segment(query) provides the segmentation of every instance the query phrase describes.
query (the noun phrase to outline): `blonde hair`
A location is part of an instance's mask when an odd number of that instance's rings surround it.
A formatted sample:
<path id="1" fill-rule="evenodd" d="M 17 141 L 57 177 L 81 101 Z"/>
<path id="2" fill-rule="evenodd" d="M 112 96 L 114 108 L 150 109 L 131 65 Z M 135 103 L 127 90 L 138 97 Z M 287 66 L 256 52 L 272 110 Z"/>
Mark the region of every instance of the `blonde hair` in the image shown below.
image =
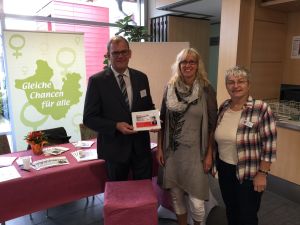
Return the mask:
<path id="1" fill-rule="evenodd" d="M 210 82 L 209 81 L 207 77 L 207 72 L 205 71 L 205 67 L 202 58 L 198 52 L 193 48 L 186 48 L 179 52 L 177 56 L 175 61 L 172 66 L 172 77 L 169 82 L 170 84 L 174 84 L 175 83 L 180 79 L 182 79 L 182 74 L 180 68 L 180 62 L 181 62 L 186 59 L 188 55 L 194 56 L 197 63 L 196 79 L 199 79 L 201 84 L 205 87 L 209 85 Z"/>
<path id="2" fill-rule="evenodd" d="M 232 75 L 233 76 L 239 76 L 244 77 L 248 80 L 246 81 L 250 81 L 250 74 L 249 69 L 248 71 L 245 67 L 237 65 L 225 71 L 225 83 L 228 79 L 228 77 Z"/>

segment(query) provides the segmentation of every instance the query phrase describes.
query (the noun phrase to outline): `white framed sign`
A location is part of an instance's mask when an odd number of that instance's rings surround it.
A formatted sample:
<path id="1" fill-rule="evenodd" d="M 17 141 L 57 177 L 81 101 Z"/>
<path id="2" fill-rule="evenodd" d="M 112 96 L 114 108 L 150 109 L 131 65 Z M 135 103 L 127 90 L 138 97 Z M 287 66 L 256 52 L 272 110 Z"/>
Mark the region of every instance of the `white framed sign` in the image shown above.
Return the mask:
<path id="1" fill-rule="evenodd" d="M 292 40 L 292 47 L 291 54 L 291 58 L 296 59 L 300 59 L 300 36 L 294 36 Z"/>

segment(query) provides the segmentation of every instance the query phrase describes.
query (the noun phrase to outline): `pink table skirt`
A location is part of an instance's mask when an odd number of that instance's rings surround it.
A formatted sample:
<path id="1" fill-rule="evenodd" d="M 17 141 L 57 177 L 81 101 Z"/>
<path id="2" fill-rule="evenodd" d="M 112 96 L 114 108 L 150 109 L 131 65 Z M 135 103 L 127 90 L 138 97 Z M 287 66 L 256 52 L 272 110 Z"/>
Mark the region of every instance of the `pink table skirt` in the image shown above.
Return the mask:
<path id="1" fill-rule="evenodd" d="M 70 164 L 44 169 L 37 171 L 31 168 L 31 172 L 27 172 L 20 169 L 16 162 L 13 164 L 17 169 L 21 176 L 20 178 L 3 182 L 0 182 L 0 222 L 2 222 L 21 216 L 37 211 L 53 207 L 65 203 L 100 193 L 104 192 L 105 183 L 107 179 L 104 160 L 95 160 L 83 162 L 77 162 L 76 159 L 70 153 L 75 150 L 73 144 L 65 144 L 61 146 L 70 148 L 70 150 L 60 155 L 68 158 Z M 17 156 L 32 155 L 32 161 L 48 157 L 50 156 L 33 156 L 31 151 L 24 151 L 7 155 L 8 156 Z M 95 143 L 92 148 L 95 148 Z"/>

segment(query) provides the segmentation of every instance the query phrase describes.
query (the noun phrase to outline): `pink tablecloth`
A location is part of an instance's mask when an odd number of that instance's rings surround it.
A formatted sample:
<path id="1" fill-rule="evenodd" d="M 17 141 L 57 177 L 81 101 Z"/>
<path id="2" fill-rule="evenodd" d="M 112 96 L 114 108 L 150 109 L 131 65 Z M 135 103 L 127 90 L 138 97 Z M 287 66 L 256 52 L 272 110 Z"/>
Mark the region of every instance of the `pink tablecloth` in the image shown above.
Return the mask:
<path id="1" fill-rule="evenodd" d="M 31 172 L 27 172 L 20 169 L 16 162 L 13 164 L 19 172 L 22 177 L 16 179 L 3 182 L 0 182 L 0 222 L 2 222 L 21 216 L 37 211 L 45 209 L 82 198 L 104 192 L 106 178 L 105 163 L 103 160 L 95 160 L 83 162 L 77 162 L 76 159 L 70 153 L 75 150 L 73 144 L 65 144 L 61 146 L 70 148 L 70 150 L 60 155 L 68 158 L 70 164 L 56 167 L 48 168 L 38 171 L 31 169 Z M 9 156 L 17 156 L 32 155 L 32 160 L 34 161 L 39 159 L 46 158 L 46 156 L 34 156 L 30 150 L 6 155 Z M 92 147 L 96 148 L 96 143 Z"/>

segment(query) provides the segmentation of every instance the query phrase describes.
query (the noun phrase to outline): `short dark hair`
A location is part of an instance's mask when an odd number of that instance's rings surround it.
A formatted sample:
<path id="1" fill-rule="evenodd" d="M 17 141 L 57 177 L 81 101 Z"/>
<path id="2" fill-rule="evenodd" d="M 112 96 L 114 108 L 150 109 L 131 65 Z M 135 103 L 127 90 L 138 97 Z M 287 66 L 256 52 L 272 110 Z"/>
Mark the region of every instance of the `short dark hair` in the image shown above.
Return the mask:
<path id="1" fill-rule="evenodd" d="M 110 52 L 111 45 L 114 41 L 116 43 L 124 41 L 126 44 L 128 48 L 129 49 L 130 49 L 129 47 L 129 43 L 124 37 L 120 36 L 115 36 L 111 38 L 107 44 L 107 56 Z"/>

